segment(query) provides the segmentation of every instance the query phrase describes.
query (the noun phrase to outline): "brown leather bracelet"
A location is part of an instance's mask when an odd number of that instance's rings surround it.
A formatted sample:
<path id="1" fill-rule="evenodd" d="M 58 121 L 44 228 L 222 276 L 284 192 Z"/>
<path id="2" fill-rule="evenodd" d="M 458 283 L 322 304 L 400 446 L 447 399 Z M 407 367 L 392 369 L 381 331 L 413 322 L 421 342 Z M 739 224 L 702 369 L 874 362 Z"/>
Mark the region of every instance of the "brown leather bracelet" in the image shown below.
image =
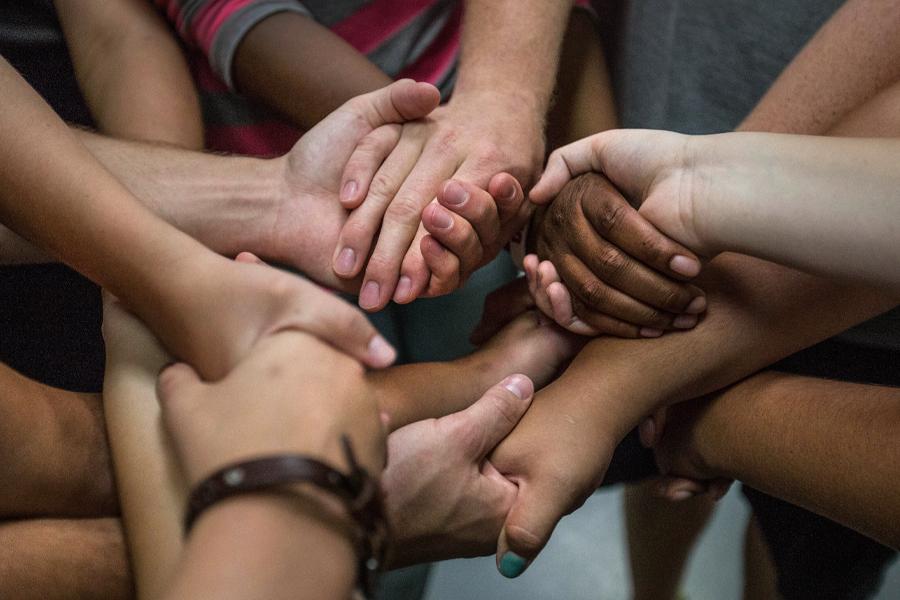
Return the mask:
<path id="1" fill-rule="evenodd" d="M 342 443 L 351 472 L 345 474 L 318 460 L 302 455 L 282 455 L 268 456 L 229 465 L 215 472 L 195 487 L 190 496 L 185 519 L 185 534 L 189 533 L 200 514 L 218 502 L 234 496 L 269 490 L 299 483 L 308 483 L 336 496 L 344 502 L 350 515 L 359 527 L 360 534 L 357 543 L 358 567 L 358 590 L 366 597 L 371 595 L 385 555 L 387 535 L 387 527 L 378 483 L 357 463 L 349 438 L 342 436 Z"/>

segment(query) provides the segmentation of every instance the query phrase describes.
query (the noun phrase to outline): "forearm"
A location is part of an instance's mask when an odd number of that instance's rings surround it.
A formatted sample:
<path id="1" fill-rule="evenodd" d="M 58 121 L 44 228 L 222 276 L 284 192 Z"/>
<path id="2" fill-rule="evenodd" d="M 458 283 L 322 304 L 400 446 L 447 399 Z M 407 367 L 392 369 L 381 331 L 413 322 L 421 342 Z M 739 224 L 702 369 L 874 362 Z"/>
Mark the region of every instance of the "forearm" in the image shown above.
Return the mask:
<path id="1" fill-rule="evenodd" d="M 900 55 L 900 38 L 896 35 L 900 22 L 900 4 L 877 0 L 850 0 L 824 25 L 786 69 L 739 129 L 750 131 L 768 131 L 789 133 L 822 134 L 830 130 L 852 110 L 873 96 L 884 87 L 900 78 L 900 63 L 895 58 Z"/>
<path id="2" fill-rule="evenodd" d="M 709 309 L 706 317 L 692 331 L 673 333 L 651 340 L 597 338 L 586 347 L 560 379 L 551 386 L 555 394 L 580 397 L 584 406 L 599 406 L 602 413 L 615 415 L 614 436 L 619 440 L 646 415 L 667 404 L 698 397 L 722 388 L 780 359 L 838 333 L 894 306 L 897 301 L 865 289 L 844 287 L 769 263 L 747 257 L 725 254 L 716 259 L 705 269 L 698 282 L 707 292 Z"/>
<path id="3" fill-rule="evenodd" d="M 519 101 L 524 109 L 530 109 L 542 119 L 546 115 L 555 84 L 563 36 L 572 6 L 567 0 L 466 0 L 459 72 L 452 102 L 461 101 L 472 95 L 490 94 L 506 101 Z"/>
<path id="4" fill-rule="evenodd" d="M 240 600 L 265 599 L 345 599 L 350 597 L 356 579 L 354 550 L 348 538 L 314 513 L 315 507 L 302 505 L 294 498 L 261 495 L 233 499 L 213 508 L 197 524 L 188 542 L 173 583 L 165 597 L 171 599 L 205 597 Z"/>
<path id="5" fill-rule="evenodd" d="M 236 85 L 238 89 L 284 114 L 302 129 L 308 129 L 352 97 L 378 89 L 390 83 L 391 79 L 363 55 L 327 28 L 308 17 L 292 12 L 279 12 L 266 18 L 251 29 L 237 47 L 233 69 Z"/>
<path id="6" fill-rule="evenodd" d="M 107 134 L 126 139 L 166 142 L 188 148 L 203 148 L 203 130 L 199 102 L 185 59 L 171 32 L 149 4 L 142 0 L 127 0 L 115 3 L 56 0 L 57 10 L 67 41 L 80 87 L 99 129 Z"/>
<path id="7" fill-rule="evenodd" d="M 753 378 L 724 392 L 703 409 L 691 433 L 700 457 L 716 475 L 737 479 L 763 491 L 836 520 L 893 547 L 900 547 L 900 513 L 896 499 L 900 494 L 897 473 L 900 466 L 900 449 L 896 434 L 900 419 L 900 390 L 770 373 Z"/>
<path id="8" fill-rule="evenodd" d="M 17 265 L 47 263 L 56 262 L 56 260 L 14 232 L 4 226 L 0 226 L 0 265 Z"/>
<path id="9" fill-rule="evenodd" d="M 198 254 L 199 244 L 166 224 L 144 208 L 101 166 L 34 91 L 5 62 L 0 65 L 0 82 L 8 108 L 0 124 L 0 133 L 7 142 L 0 151 L 0 161 L 9 168 L 2 174 L 3 184 L 0 199 L 0 220 L 14 231 L 109 289 L 151 322 L 156 316 L 156 303 L 169 292 L 167 279 L 176 263 Z"/>
<path id="10" fill-rule="evenodd" d="M 900 140 L 830 138 L 765 134 L 727 134 L 693 139 L 692 167 L 689 173 L 693 200 L 693 222 L 698 235 L 709 247 L 756 256 L 837 279 L 883 286 L 900 293 L 900 249 L 895 242 L 900 236 L 900 177 L 897 173 L 895 157 L 900 153 Z"/>
<path id="11" fill-rule="evenodd" d="M 233 256 L 244 250 L 271 258 L 266 247 L 266 234 L 274 227 L 275 210 L 285 167 L 282 160 L 206 154 L 163 145 L 117 140 L 78 129 L 78 137 L 95 158 L 147 207 L 165 220 L 220 254 Z"/>

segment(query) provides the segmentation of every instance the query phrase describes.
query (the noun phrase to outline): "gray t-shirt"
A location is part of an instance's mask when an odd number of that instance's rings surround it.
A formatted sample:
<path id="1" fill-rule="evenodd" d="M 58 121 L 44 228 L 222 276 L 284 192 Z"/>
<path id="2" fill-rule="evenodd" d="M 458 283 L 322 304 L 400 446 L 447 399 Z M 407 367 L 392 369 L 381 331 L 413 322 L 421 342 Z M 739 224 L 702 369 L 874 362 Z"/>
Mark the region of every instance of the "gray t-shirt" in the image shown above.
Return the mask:
<path id="1" fill-rule="evenodd" d="M 844 2 L 838 0 L 626 0 L 617 35 L 615 74 L 622 127 L 664 129 L 694 134 L 716 133 L 732 130 L 747 116 L 782 71 L 812 36 Z M 900 308 L 845 332 L 839 338 L 856 344 L 900 351 Z"/>

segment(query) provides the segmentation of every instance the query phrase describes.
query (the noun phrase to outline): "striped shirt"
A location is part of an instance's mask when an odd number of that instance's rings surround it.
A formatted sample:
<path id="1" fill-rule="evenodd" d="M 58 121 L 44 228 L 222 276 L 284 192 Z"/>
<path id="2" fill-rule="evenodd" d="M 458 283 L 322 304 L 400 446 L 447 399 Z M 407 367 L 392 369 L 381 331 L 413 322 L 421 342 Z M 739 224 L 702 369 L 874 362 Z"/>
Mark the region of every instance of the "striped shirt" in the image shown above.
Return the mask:
<path id="1" fill-rule="evenodd" d="M 460 39 L 462 3 L 457 0 L 271 0 L 154 0 L 192 51 L 191 65 L 200 92 L 207 132 L 207 146 L 214 150 L 256 155 L 277 155 L 289 151 L 302 132 L 277 116 L 234 92 L 231 64 L 240 41 L 254 25 L 274 14 L 287 11 L 304 15 L 329 28 L 393 78 L 410 78 L 435 84 L 446 98 L 454 82 Z"/>
<path id="2" fill-rule="evenodd" d="M 207 147 L 213 150 L 261 156 L 279 155 L 289 151 L 302 132 L 275 114 L 235 93 L 231 70 L 235 52 L 242 39 L 254 25 L 274 14 L 286 11 L 304 15 L 329 28 L 392 78 L 410 78 L 431 83 L 438 87 L 446 100 L 455 81 L 460 42 L 463 3 L 459 0 L 280 0 L 153 0 L 174 25 L 180 36 L 193 52 L 191 64 L 200 94 L 206 128 Z M 587 6 L 588 0 L 575 0 L 574 5 Z"/>

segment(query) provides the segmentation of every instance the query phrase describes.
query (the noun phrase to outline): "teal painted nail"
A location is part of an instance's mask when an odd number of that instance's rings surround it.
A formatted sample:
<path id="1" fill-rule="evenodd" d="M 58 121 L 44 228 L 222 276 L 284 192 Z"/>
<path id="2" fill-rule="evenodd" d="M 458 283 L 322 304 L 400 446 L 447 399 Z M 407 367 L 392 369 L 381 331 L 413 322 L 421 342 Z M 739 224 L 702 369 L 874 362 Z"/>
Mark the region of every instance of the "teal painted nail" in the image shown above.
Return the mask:
<path id="1" fill-rule="evenodd" d="M 526 568 L 527 564 L 527 560 L 512 552 L 507 552 L 502 557 L 499 566 L 499 571 L 504 577 L 511 578 L 515 578 L 522 574 Z"/>

